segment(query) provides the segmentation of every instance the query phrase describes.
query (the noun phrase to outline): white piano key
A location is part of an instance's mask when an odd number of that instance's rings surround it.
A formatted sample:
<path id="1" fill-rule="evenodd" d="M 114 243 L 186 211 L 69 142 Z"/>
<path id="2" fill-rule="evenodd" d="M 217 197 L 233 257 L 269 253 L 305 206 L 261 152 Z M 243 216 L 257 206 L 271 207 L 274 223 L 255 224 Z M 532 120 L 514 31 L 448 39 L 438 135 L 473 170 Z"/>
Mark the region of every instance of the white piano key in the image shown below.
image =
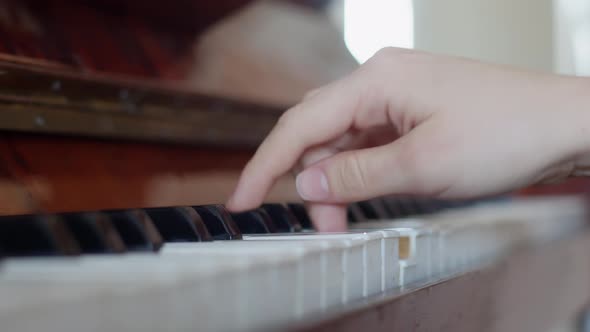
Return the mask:
<path id="1" fill-rule="evenodd" d="M 274 241 L 270 240 L 258 241 L 239 242 L 240 246 L 254 247 L 261 246 L 267 254 L 271 252 L 281 256 L 284 249 L 290 253 L 296 248 L 319 250 L 319 261 L 314 259 L 314 265 L 310 266 L 303 261 L 299 263 L 301 272 L 301 276 L 297 282 L 293 282 L 292 285 L 298 285 L 299 288 L 307 288 L 298 306 L 297 315 L 301 316 L 306 311 L 314 310 L 319 304 L 320 310 L 325 310 L 336 305 L 342 304 L 344 282 L 342 277 L 344 269 L 343 265 L 346 253 L 350 246 L 346 241 L 310 241 L 302 240 L 282 241 L 278 240 Z M 283 278 L 282 285 L 289 285 L 287 278 Z M 317 302 L 318 293 L 321 301 Z M 318 269 L 317 265 L 318 261 L 320 265 Z M 282 249 L 277 251 L 277 248 Z M 293 273 L 292 276 L 297 275 Z"/>
<path id="2" fill-rule="evenodd" d="M 33 261 L 15 260 L 4 263 L 0 277 L 0 290 L 20 288 L 38 291 L 23 299 L 19 298 L 17 302 L 1 301 L 2 313 L 10 312 L 6 307 L 23 306 L 34 309 L 42 302 L 47 309 L 43 313 L 24 325 L 38 324 L 39 328 L 58 327 L 62 324 L 71 324 L 69 330 L 78 323 L 105 328 L 109 325 L 101 324 L 99 317 L 108 317 L 109 322 L 130 328 L 150 331 L 167 329 L 171 327 L 182 329 L 201 326 L 214 330 L 237 330 L 243 327 L 230 315 L 236 315 L 238 308 L 234 303 L 241 275 L 261 271 L 246 262 L 231 263 L 209 260 L 196 261 L 184 259 L 164 260 L 154 257 L 119 257 L 85 257 L 81 259 Z M 9 316 L 2 318 L 3 323 L 10 320 Z M 210 307 L 214 299 L 217 306 Z M 224 307 L 228 312 L 216 310 Z M 85 321 L 79 321 L 78 317 L 84 317 Z M 70 316 L 77 312 L 80 316 Z M 65 317 L 75 317 L 69 320 Z"/>
<path id="3" fill-rule="evenodd" d="M 391 230 L 387 230 L 378 230 L 377 232 L 381 233 L 383 237 L 381 249 L 381 263 L 382 269 L 381 291 L 383 292 L 400 286 L 399 281 L 399 233 Z M 397 239 L 393 241 L 389 240 L 391 238 Z"/>
<path id="4" fill-rule="evenodd" d="M 338 270 L 323 269 L 328 273 L 324 279 L 327 285 L 329 280 L 334 280 L 336 286 L 338 283 L 342 288 L 338 291 L 340 304 L 345 303 L 351 299 L 358 299 L 363 297 L 364 269 L 363 270 L 364 259 L 365 237 L 361 234 L 355 234 L 355 236 L 351 236 L 343 234 L 338 236 L 337 235 L 323 236 L 316 234 L 301 234 L 245 235 L 243 238 L 247 244 L 264 243 L 284 243 L 288 245 L 299 245 L 320 244 L 328 247 L 333 246 L 339 249 L 338 260 L 342 263 L 338 264 L 333 263 L 331 266 L 338 266 Z M 326 303 L 336 300 L 330 296 L 325 296 Z"/>
<path id="5" fill-rule="evenodd" d="M 359 223 L 351 226 L 352 230 L 373 230 L 377 229 L 397 231 L 400 237 L 399 244 L 399 254 L 400 266 L 399 271 L 400 285 L 404 285 L 429 278 L 434 274 L 433 268 L 434 250 L 435 243 L 437 239 L 437 235 L 434 228 L 430 227 L 428 223 L 423 222 L 417 219 L 401 219 L 396 221 L 386 220 Z"/>
<path id="6" fill-rule="evenodd" d="M 288 301 L 292 299 L 294 303 L 285 303 L 280 308 L 268 302 L 256 303 L 264 300 L 257 294 L 269 290 L 252 291 L 249 299 L 247 296 L 242 303 L 245 308 L 245 319 L 256 319 L 257 314 L 267 315 L 271 314 L 275 317 L 295 316 L 300 317 L 311 312 L 315 312 L 323 309 L 321 300 L 323 291 L 330 291 L 322 287 L 324 276 L 322 264 L 323 257 L 330 254 L 333 248 L 328 248 L 318 243 L 312 243 L 296 246 L 292 244 L 268 242 L 251 243 L 243 241 L 221 241 L 217 242 L 189 243 L 168 243 L 161 250 L 161 256 L 166 257 L 181 255 L 187 255 L 196 259 L 203 257 L 215 257 L 219 259 L 238 259 L 242 257 L 253 259 L 264 258 L 262 259 L 274 258 L 281 265 L 274 280 L 261 283 L 255 280 L 247 281 L 252 285 L 258 285 L 269 288 L 278 293 L 284 293 L 283 298 Z M 340 296 L 339 292 L 330 296 L 335 297 Z M 265 305 L 270 307 L 264 309 Z"/>
<path id="7" fill-rule="evenodd" d="M 359 224 L 353 227 L 375 227 L 371 232 L 358 230 L 344 234 L 302 234 L 245 236 L 246 240 L 209 243 L 171 244 L 164 247 L 161 254 L 141 254 L 84 256 L 72 258 L 6 259 L 0 265 L 0 317 L 3 329 L 14 331 L 66 331 L 140 330 L 144 331 L 185 330 L 232 331 L 256 330 L 280 326 L 321 310 L 325 310 L 401 284 L 408 285 L 414 281 L 439 279 L 442 272 L 448 276 L 500 259 L 523 247 L 540 245 L 576 231 L 587 220 L 585 204 L 575 199 L 534 199 L 523 201 L 518 200 L 505 204 L 486 204 L 427 216 L 423 218 Z M 407 255 L 400 260 L 399 246 L 406 247 Z"/>
<path id="8" fill-rule="evenodd" d="M 347 248 L 343 265 L 345 269 L 345 285 L 343 295 L 343 302 L 345 302 L 367 296 L 377 294 L 382 291 L 384 287 L 396 287 L 398 278 L 395 272 L 398 266 L 397 252 L 398 240 L 398 234 L 394 231 L 382 231 L 341 233 L 264 235 L 252 235 L 244 236 L 244 240 L 249 241 L 302 241 L 345 241 Z M 353 267 L 364 267 L 358 270 Z"/>

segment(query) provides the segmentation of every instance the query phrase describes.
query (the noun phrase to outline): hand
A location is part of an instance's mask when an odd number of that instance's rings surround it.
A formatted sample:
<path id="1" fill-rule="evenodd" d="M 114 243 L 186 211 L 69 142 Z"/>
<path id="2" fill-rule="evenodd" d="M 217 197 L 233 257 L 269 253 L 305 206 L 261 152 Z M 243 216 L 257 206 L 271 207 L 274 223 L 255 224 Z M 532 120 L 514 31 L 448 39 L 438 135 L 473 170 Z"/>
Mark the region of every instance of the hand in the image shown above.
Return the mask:
<path id="1" fill-rule="evenodd" d="M 381 51 L 352 74 L 311 93 L 283 115 L 244 170 L 235 192 L 227 204 L 230 210 L 238 211 L 253 208 L 259 205 L 276 179 L 294 168 L 301 170 L 296 179 L 298 193 L 308 204 L 312 219 L 319 231 L 336 231 L 346 229 L 346 203 L 389 194 L 427 195 L 442 198 L 469 198 L 506 192 L 530 184 L 560 179 L 576 172 L 590 147 L 588 131 L 590 126 L 588 114 L 590 87 L 585 79 L 528 72 L 457 58 L 438 56 L 412 51 L 389 48 Z"/>

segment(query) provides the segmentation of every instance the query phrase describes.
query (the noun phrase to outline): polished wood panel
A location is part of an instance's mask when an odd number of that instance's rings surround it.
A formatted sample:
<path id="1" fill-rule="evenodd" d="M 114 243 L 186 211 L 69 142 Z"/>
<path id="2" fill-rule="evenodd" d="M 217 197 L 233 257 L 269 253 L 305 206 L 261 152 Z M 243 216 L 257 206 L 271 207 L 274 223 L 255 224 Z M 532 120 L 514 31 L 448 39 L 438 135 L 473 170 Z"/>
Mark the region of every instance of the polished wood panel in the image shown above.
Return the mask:
<path id="1" fill-rule="evenodd" d="M 223 203 L 234 188 L 241 170 L 254 151 L 246 149 L 217 148 L 164 144 L 98 140 L 48 136 L 21 135 L 4 133 L 0 137 L 0 214 L 13 214 L 35 212 L 57 212 L 187 205 Z M 292 177 L 288 176 L 279 181 L 267 200 L 272 201 L 297 200 Z"/>
<path id="2" fill-rule="evenodd" d="M 198 32 L 242 5 L 245 1 L 227 1 L 216 6 L 208 5 L 210 12 L 192 13 L 194 20 L 192 26 L 197 29 L 186 30 L 170 24 L 155 24 L 142 15 L 141 10 L 137 15 L 123 4 L 117 6 L 118 11 L 105 10 L 95 2 L 58 0 L 42 1 L 27 1 L 1 0 L 0 5 L 0 53 L 13 56 L 15 60 L 26 58 L 31 63 L 53 63 L 72 67 L 85 72 L 98 72 L 164 79 L 179 79 L 183 77 L 190 60 L 191 49 Z M 176 7 L 167 5 L 162 7 L 181 10 L 181 4 Z M 193 6 L 195 10 L 203 5 L 197 5 L 204 2 L 197 1 Z M 138 2 L 137 7 L 143 6 Z"/>
<path id="3" fill-rule="evenodd" d="M 0 129 L 25 132 L 35 132 L 121 139 L 137 139 L 162 142 L 205 143 L 212 145 L 247 146 L 257 146 L 276 122 L 284 107 L 255 104 L 228 98 L 222 98 L 195 92 L 176 85 L 142 81 L 137 79 L 119 79 L 102 75 L 82 75 L 71 71 L 52 68 L 34 68 L 0 61 Z"/>

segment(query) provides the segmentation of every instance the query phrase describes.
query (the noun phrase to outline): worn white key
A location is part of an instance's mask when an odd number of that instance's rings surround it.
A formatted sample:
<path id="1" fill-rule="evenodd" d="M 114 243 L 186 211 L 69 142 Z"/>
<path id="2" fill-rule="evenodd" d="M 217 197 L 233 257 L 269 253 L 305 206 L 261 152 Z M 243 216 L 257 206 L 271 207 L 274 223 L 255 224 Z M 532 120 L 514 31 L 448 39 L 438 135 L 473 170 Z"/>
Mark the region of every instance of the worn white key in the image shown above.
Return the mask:
<path id="1" fill-rule="evenodd" d="M 337 305 L 342 304 L 343 280 L 343 265 L 344 257 L 349 246 L 345 241 L 314 241 L 300 240 L 282 241 L 276 238 L 276 240 L 252 241 L 234 241 L 231 246 L 246 247 L 246 250 L 238 252 L 237 255 L 249 254 L 275 255 L 279 258 L 284 256 L 285 250 L 288 255 L 293 255 L 294 251 L 301 250 L 307 251 L 311 250 L 318 251 L 320 268 L 316 267 L 318 262 L 315 258 L 311 265 L 305 261 L 298 262 L 302 274 L 299 280 L 288 280 L 297 276 L 296 270 L 280 279 L 283 288 L 286 284 L 290 287 L 308 288 L 305 291 L 301 290 L 302 297 L 298 306 L 297 315 L 301 316 L 303 312 L 313 310 L 317 307 L 323 311 Z M 165 246 L 162 250 L 163 255 L 198 252 L 202 245 L 190 243 L 184 244 L 173 243 Z M 223 245 L 228 242 L 220 242 L 213 245 L 214 255 L 219 255 L 224 250 L 216 250 L 216 246 Z M 320 302 L 316 302 L 318 293 L 320 297 Z M 313 303 L 307 305 L 308 301 Z M 230 254 L 235 255 L 231 250 Z"/>
<path id="2" fill-rule="evenodd" d="M 271 268 L 263 269 L 244 261 L 231 263 L 215 260 L 170 259 L 165 261 L 157 257 L 136 257 L 118 256 L 114 257 L 97 257 L 74 259 L 16 260 L 3 262 L 0 277 L 0 293 L 5 294 L 7 290 L 31 290 L 7 301 L 0 301 L 3 326 L 10 326 L 17 330 L 24 330 L 28 328 L 50 330 L 79 328 L 85 330 L 92 326 L 97 326 L 117 330 L 123 327 L 153 331 L 172 328 L 189 329 L 198 326 L 210 330 L 239 330 L 243 328 L 235 318 L 238 314 L 235 298 L 240 292 L 240 277 L 244 275 L 270 272 Z M 10 312 L 39 308 L 43 304 L 44 311 L 28 320 L 10 316 Z M 268 301 L 275 301 L 274 294 L 265 294 Z M 210 306 L 213 298 L 217 306 Z"/>
<path id="3" fill-rule="evenodd" d="M 398 234 L 394 231 L 374 231 L 370 232 L 335 233 L 311 234 L 257 235 L 244 236 L 245 241 L 274 241 L 278 240 L 285 241 L 312 241 L 317 242 L 334 241 L 346 244 L 345 259 L 343 265 L 345 269 L 345 275 L 343 298 L 343 302 L 360 298 L 365 296 L 377 294 L 387 288 L 395 287 L 398 279 L 395 272 L 398 266 L 397 251 Z"/>
<path id="4" fill-rule="evenodd" d="M 399 258 L 400 262 L 399 275 L 401 285 L 404 285 L 429 278 L 434 274 L 433 269 L 433 250 L 437 236 L 435 230 L 426 223 L 413 219 L 406 219 L 393 221 L 385 220 L 380 221 L 364 222 L 352 225 L 351 227 L 356 230 L 379 229 L 395 231 L 399 233 Z"/>
<path id="5" fill-rule="evenodd" d="M 338 266 L 338 270 L 330 270 L 326 269 L 328 280 L 332 278 L 335 280 L 335 285 L 341 284 L 340 295 L 340 303 L 346 303 L 350 300 L 359 299 L 363 297 L 364 268 L 363 270 L 365 240 L 362 235 L 348 236 L 339 236 L 319 237 L 316 235 L 304 234 L 298 235 L 249 235 L 242 238 L 248 242 L 290 242 L 297 243 L 301 242 L 310 243 L 316 242 L 323 243 L 327 241 L 341 249 L 339 256 L 340 264 L 329 264 L 332 266 Z M 326 296 L 326 304 L 329 299 Z"/>
<path id="6" fill-rule="evenodd" d="M 279 265 L 275 278 L 264 283 L 254 280 L 248 281 L 252 284 L 258 284 L 269 289 L 261 289 L 260 292 L 271 291 L 278 293 L 286 293 L 281 297 L 292 303 L 284 303 L 280 306 L 264 301 L 264 297 L 258 296 L 255 291 L 251 293 L 252 298 L 245 298 L 242 305 L 246 308 L 244 320 L 251 320 L 264 319 L 265 316 L 278 317 L 299 317 L 322 309 L 321 297 L 322 293 L 322 257 L 328 254 L 331 249 L 319 244 L 310 243 L 305 246 L 285 243 L 263 242 L 250 243 L 245 241 L 221 241 L 217 242 L 189 243 L 167 243 L 161 250 L 160 254 L 163 258 L 173 256 L 186 255 L 197 260 L 206 257 L 226 260 L 247 257 L 251 259 L 263 259 L 274 258 Z"/>

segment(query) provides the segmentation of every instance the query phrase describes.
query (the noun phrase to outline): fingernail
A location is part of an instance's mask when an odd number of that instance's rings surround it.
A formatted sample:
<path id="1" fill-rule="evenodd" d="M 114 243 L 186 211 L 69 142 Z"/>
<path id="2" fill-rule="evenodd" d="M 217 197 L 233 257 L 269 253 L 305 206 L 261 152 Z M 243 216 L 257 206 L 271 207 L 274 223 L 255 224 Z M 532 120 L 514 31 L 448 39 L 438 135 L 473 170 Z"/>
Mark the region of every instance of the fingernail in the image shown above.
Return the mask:
<path id="1" fill-rule="evenodd" d="M 328 181 L 326 176 L 323 171 L 317 168 L 311 168 L 304 171 L 297 176 L 296 181 L 296 187 L 299 194 L 303 200 L 313 201 L 317 201 L 322 200 L 329 198 L 329 190 Z"/>

